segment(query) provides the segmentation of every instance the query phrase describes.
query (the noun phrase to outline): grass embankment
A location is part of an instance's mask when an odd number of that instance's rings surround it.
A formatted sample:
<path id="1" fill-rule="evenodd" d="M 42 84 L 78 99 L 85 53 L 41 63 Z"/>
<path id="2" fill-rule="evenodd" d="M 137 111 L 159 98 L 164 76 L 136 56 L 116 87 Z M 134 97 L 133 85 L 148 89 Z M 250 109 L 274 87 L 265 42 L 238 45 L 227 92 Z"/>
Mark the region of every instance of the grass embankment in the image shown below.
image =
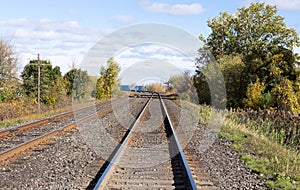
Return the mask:
<path id="1" fill-rule="evenodd" d="M 254 171 L 258 173 L 262 174 L 263 177 L 267 178 L 267 184 L 271 187 L 275 187 L 285 189 L 300 189 L 300 154 L 295 151 L 289 149 L 263 134 L 250 128 L 249 124 L 243 124 L 231 118 L 227 118 L 224 123 L 220 135 L 226 138 L 232 142 L 231 148 L 238 152 L 241 159 L 245 162 L 246 166 L 250 168 Z"/>
<path id="2" fill-rule="evenodd" d="M 296 144 L 295 142 L 299 142 L 299 128 L 296 129 L 297 133 L 295 133 L 291 136 L 291 130 L 287 126 L 286 131 L 283 126 L 289 124 L 285 124 L 284 121 L 280 121 L 282 127 L 278 131 L 278 123 L 267 119 L 240 118 L 240 114 L 236 114 L 227 111 L 223 113 L 224 117 L 224 121 L 221 129 L 217 130 L 220 136 L 225 138 L 229 141 L 233 143 L 229 146 L 240 154 L 240 159 L 244 161 L 247 167 L 258 173 L 267 180 L 266 185 L 270 188 L 292 190 L 300 190 L 300 155 L 299 148 L 300 144 Z M 198 106 L 199 116 L 199 123 L 206 124 L 211 120 L 211 108 L 207 106 Z M 286 139 L 288 135 L 288 142 Z"/>

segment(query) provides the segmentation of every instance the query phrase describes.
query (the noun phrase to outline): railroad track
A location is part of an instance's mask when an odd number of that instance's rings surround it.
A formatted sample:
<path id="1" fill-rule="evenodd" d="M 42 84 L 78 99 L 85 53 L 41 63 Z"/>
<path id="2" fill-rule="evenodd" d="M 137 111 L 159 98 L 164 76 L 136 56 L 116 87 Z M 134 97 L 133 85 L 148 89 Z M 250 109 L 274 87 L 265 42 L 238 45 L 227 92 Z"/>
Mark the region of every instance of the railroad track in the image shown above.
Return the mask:
<path id="1" fill-rule="evenodd" d="M 176 135 L 169 116 L 162 98 L 158 95 L 160 99 L 150 99 L 139 115 L 137 120 L 133 123 L 127 135 L 123 138 L 122 142 L 115 150 L 113 155 L 111 155 L 111 160 L 107 162 L 105 168 L 101 168 L 102 172 L 96 184 L 95 183 L 93 189 L 194 189 L 201 188 L 206 189 L 208 184 L 205 184 L 194 180 L 195 174 L 192 173 L 184 154 Z M 212 183 L 208 185 L 212 188 Z"/>
<path id="2" fill-rule="evenodd" d="M 108 101 L 96 105 L 83 108 L 75 111 L 71 111 L 51 117 L 43 119 L 30 123 L 8 129 L 5 129 L 0 132 L 0 163 L 4 162 L 13 157 L 27 150 L 32 148 L 53 137 L 65 131 L 68 131 L 74 128 L 79 124 L 87 122 L 95 118 L 100 117 L 108 113 L 113 111 L 112 105 L 108 105 L 112 102 Z M 120 100 L 116 100 L 115 108 L 122 106 L 128 102 Z M 76 120 L 74 119 L 74 115 L 76 115 Z M 96 110 L 91 108 L 95 108 L 96 106 Z M 92 109 L 92 111 L 88 110 Z"/>
<path id="3" fill-rule="evenodd" d="M 102 107 L 110 103 L 110 101 L 105 101 L 107 102 L 102 102 L 95 105 L 89 106 L 75 110 L 70 111 L 52 116 L 51 117 L 43 118 L 42 119 L 27 123 L 17 126 L 10 127 L 0 130 L 0 137 L 4 137 L 6 136 L 13 135 L 19 132 L 34 128 L 35 127 L 39 127 L 44 124 L 50 123 L 57 122 L 65 118 L 70 117 L 70 118 L 77 114 L 85 113 L 86 112 L 96 107 L 97 108 Z"/>

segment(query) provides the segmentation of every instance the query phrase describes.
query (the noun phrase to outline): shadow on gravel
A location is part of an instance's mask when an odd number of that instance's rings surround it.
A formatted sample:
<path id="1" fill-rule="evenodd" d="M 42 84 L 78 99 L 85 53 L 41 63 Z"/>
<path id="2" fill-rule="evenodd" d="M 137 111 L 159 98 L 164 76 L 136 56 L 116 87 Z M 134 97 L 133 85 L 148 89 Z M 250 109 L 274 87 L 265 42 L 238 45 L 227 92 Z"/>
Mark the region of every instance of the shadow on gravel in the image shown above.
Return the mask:
<path id="1" fill-rule="evenodd" d="M 86 189 L 89 190 L 94 189 L 98 181 L 101 177 L 104 172 L 110 163 L 110 162 L 113 158 L 116 153 L 120 147 L 121 145 L 124 141 L 130 131 L 131 130 L 127 130 L 126 134 L 125 134 L 120 143 L 116 147 L 112 153 L 109 157 L 107 161 L 102 165 L 100 169 L 97 173 L 93 180 L 91 181 Z"/>
<path id="2" fill-rule="evenodd" d="M 118 145 L 114 150 L 109 157 L 101 167 L 99 171 L 97 173 L 93 180 L 89 183 L 88 187 L 86 188 L 87 190 L 94 189 L 102 175 L 105 171 L 108 166 L 109 166 L 110 162 L 113 158 L 119 149 L 122 144 L 125 140 L 132 128 L 134 124 L 134 121 L 133 123 L 130 127 L 126 132 L 124 136 Z M 137 120 L 139 116 L 142 112 L 141 110 L 138 115 L 135 117 L 135 121 Z"/>

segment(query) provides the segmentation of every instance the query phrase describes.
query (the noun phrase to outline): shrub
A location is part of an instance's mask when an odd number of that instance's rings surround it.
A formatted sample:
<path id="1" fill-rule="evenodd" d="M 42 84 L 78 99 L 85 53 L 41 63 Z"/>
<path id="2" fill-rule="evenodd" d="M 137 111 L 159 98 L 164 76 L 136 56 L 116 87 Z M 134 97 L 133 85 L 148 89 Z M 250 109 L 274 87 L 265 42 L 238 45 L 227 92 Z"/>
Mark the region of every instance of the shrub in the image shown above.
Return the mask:
<path id="1" fill-rule="evenodd" d="M 290 111 L 294 113 L 298 113 L 300 110 L 300 109 L 297 97 L 293 89 L 292 82 L 289 80 L 285 78 L 281 80 L 279 84 L 274 87 L 271 92 L 273 95 L 274 99 L 274 103 L 275 103 L 277 108 L 281 110 L 283 110 Z"/>
<path id="2" fill-rule="evenodd" d="M 265 85 L 264 83 L 259 81 L 259 79 L 257 79 L 255 83 L 251 83 L 248 85 L 246 94 L 247 98 L 244 101 L 244 102 L 246 106 L 247 107 L 257 110 L 262 107 L 264 102 L 263 101 L 264 97 L 263 96 L 263 92 L 265 89 Z"/>

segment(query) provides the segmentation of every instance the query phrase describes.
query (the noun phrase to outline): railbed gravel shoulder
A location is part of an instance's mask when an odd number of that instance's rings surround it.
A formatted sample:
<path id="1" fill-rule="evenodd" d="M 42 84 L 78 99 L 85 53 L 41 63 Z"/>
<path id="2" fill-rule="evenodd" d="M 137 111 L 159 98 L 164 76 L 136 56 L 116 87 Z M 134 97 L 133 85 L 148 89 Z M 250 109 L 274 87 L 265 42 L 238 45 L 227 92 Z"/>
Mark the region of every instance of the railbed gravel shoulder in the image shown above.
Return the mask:
<path id="1" fill-rule="evenodd" d="M 231 143 L 224 138 L 219 137 L 217 134 L 211 132 L 206 128 L 202 125 L 198 124 L 193 136 L 189 142 L 186 146 L 184 151 L 192 149 L 196 152 L 194 155 L 195 159 L 199 161 L 199 166 L 206 167 L 212 182 L 217 188 L 222 189 L 241 189 L 252 190 L 267 189 L 264 184 L 265 180 L 261 176 L 245 166 L 245 163 L 239 159 L 238 153 L 231 149 L 230 146 Z M 177 116 L 174 122 L 176 126 L 180 122 L 184 123 L 189 121 L 179 121 L 180 115 L 184 114 L 177 105 L 170 101 L 166 101 L 166 105 L 168 106 L 168 111 L 172 113 L 173 117 Z M 203 139 L 208 139 L 206 140 L 214 139 L 213 143 L 208 143 L 209 147 L 204 151 L 199 147 L 203 146 Z M 180 117 L 184 120 L 189 117 Z M 212 138 L 207 138 L 209 136 Z"/>
<path id="2" fill-rule="evenodd" d="M 84 142 L 77 130 L 73 130 L 62 136 L 54 137 L 50 144 L 41 146 L 28 154 L 22 155 L 15 161 L 8 163 L 1 168 L 0 173 L 1 184 L 0 188 L 9 189 L 60 189 L 64 188 L 71 189 L 76 189 L 78 186 L 87 182 L 79 181 L 84 175 L 84 179 L 92 178 L 92 176 L 85 176 L 84 168 L 92 162 L 97 156 Z"/>
<path id="3" fill-rule="evenodd" d="M 209 167 L 211 177 L 215 185 L 221 189 L 242 189 L 253 190 L 266 189 L 268 188 L 264 185 L 265 181 L 261 176 L 245 166 L 245 164 L 239 157 L 238 153 L 229 148 L 230 142 L 223 138 L 217 138 L 211 147 L 199 157 L 202 159 L 200 160 L 206 163 Z"/>

